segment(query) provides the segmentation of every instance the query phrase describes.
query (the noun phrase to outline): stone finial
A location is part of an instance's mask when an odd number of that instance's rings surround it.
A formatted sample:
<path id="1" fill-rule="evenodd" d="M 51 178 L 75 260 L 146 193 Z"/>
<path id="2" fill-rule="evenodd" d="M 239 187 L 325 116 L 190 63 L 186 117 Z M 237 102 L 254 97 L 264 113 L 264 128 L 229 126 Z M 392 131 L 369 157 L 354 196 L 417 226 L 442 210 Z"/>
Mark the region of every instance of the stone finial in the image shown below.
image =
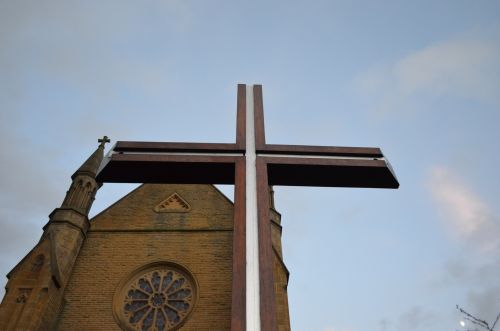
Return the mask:
<path id="1" fill-rule="evenodd" d="M 99 144 L 100 143 L 99 147 L 100 147 L 104 148 L 106 143 L 110 143 L 112 141 L 108 138 L 109 137 L 105 135 L 102 139 L 98 139 Z"/>

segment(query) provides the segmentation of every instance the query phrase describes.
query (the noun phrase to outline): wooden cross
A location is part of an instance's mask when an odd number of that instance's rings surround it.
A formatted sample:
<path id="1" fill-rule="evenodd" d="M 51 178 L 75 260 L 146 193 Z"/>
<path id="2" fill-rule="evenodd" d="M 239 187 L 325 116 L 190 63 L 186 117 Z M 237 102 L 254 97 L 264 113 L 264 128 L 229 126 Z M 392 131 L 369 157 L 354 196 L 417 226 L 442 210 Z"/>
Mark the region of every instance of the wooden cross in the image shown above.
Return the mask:
<path id="1" fill-rule="evenodd" d="M 234 201 L 233 264 L 231 330 L 236 331 L 243 330 L 252 331 L 256 330 L 277 331 L 272 256 L 271 228 L 269 212 L 269 185 L 347 187 L 397 188 L 399 184 L 389 164 L 385 159 L 379 148 L 307 146 L 291 145 L 272 145 L 265 142 L 262 86 L 238 84 L 236 143 L 191 143 L 118 141 L 103 162 L 97 176 L 98 182 L 205 184 L 235 184 Z"/>

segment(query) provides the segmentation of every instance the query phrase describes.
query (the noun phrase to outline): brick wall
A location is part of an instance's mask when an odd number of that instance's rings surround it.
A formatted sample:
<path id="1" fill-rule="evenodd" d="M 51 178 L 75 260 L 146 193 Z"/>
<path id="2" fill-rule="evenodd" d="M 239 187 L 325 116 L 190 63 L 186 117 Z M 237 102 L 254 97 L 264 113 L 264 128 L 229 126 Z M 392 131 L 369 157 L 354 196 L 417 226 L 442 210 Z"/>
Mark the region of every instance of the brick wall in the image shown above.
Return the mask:
<path id="1" fill-rule="evenodd" d="M 181 264 L 191 271 L 199 286 L 199 298 L 194 310 L 181 330 L 230 330 L 230 317 L 232 266 L 232 234 L 233 208 L 231 203 L 211 185 L 156 185 L 148 184 L 142 186 L 94 218 L 86 240 L 80 252 L 70 281 L 66 290 L 65 303 L 58 325 L 58 330 L 121 330 L 115 321 L 113 315 L 113 296 L 119 283 L 137 268 L 154 261 L 168 261 Z M 175 192 L 190 204 L 191 210 L 187 213 L 155 213 L 154 207 Z"/>

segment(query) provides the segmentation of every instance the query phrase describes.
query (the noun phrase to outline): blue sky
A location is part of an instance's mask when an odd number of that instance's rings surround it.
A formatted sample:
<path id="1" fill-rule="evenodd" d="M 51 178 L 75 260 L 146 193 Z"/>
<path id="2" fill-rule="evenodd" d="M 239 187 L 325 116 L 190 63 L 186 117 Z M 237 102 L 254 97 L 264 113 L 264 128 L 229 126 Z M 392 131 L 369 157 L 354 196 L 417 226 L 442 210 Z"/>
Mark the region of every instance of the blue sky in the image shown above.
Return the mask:
<path id="1" fill-rule="evenodd" d="M 6 274 L 37 241 L 49 213 L 62 202 L 71 174 L 96 147 L 96 138 L 105 134 L 115 140 L 230 142 L 234 140 L 236 83 L 263 83 L 267 142 L 274 143 L 381 147 L 395 169 L 401 184 L 400 190 L 297 188 L 276 188 L 276 204 L 283 216 L 284 258 L 291 272 L 289 295 L 293 330 L 335 331 L 456 330 L 460 319 L 454 308 L 457 303 L 485 319 L 492 320 L 500 310 L 500 180 L 498 175 L 500 104 L 500 2 L 490 1 L 279 1 L 18 1 L 0 1 L 0 246 L 0 274 Z M 105 185 L 99 192 L 91 214 L 97 213 L 132 188 L 128 185 Z"/>

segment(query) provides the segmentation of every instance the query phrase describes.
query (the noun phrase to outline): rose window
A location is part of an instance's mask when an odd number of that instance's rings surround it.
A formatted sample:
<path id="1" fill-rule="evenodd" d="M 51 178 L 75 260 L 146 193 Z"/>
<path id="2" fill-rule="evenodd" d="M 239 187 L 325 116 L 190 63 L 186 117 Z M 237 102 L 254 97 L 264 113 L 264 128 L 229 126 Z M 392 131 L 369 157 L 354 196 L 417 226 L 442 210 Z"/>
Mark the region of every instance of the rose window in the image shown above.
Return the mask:
<path id="1" fill-rule="evenodd" d="M 115 296 L 114 309 L 119 324 L 127 330 L 152 331 L 165 331 L 176 330 L 184 323 L 195 306 L 197 295 L 197 286 L 191 274 L 183 267 L 169 263 L 157 263 L 140 269 L 124 282 Z"/>

